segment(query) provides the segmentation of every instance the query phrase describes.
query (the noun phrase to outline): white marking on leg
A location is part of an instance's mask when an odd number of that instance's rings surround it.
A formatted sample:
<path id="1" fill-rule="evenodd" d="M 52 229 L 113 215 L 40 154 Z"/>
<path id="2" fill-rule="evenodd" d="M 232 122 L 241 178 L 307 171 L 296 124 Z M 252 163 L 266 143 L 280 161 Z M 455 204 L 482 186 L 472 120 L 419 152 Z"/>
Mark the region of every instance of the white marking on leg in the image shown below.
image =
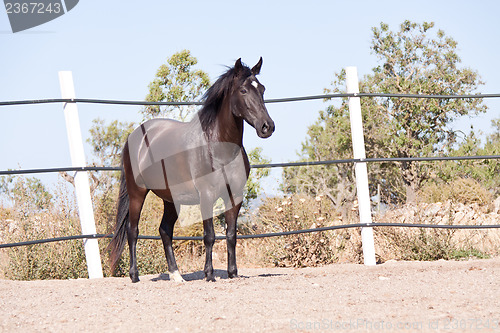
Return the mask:
<path id="1" fill-rule="evenodd" d="M 179 271 L 177 270 L 171 273 L 169 272 L 170 279 L 176 282 L 185 282 L 185 281 L 182 277 Z"/>
<path id="2" fill-rule="evenodd" d="M 258 88 L 258 83 L 256 81 L 252 81 L 251 84 L 253 86 L 256 88 Z"/>

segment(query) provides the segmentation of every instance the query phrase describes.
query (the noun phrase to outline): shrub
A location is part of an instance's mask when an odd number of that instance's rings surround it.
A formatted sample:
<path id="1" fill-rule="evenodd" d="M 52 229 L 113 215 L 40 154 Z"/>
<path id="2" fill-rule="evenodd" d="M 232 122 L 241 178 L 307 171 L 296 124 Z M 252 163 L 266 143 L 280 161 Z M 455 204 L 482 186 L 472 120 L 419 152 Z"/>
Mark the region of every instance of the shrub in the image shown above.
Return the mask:
<path id="1" fill-rule="evenodd" d="M 389 259 L 406 260 L 429 261 L 442 259 L 447 260 L 467 258 L 473 257 L 478 258 L 488 258 L 489 254 L 476 248 L 474 243 L 462 238 L 464 231 L 453 229 L 402 228 L 379 228 L 376 232 L 379 248 L 383 246 L 387 248 L 382 251 L 386 253 L 382 261 Z M 471 233 L 477 236 L 479 232 L 471 230 L 467 230 L 468 236 L 471 237 Z"/>
<path id="2" fill-rule="evenodd" d="M 269 260 L 276 266 L 290 266 L 295 267 L 316 266 L 341 261 L 352 261 L 359 262 L 361 258 L 360 240 L 359 231 L 348 229 L 338 231 L 318 232 L 270 238 L 267 241 L 266 252 Z M 341 215 L 336 212 L 330 202 L 321 196 L 314 198 L 303 195 L 294 195 L 289 197 L 279 198 L 267 198 L 259 208 L 257 217 L 260 221 L 264 232 L 280 232 L 321 227 L 342 223 Z"/>
<path id="3" fill-rule="evenodd" d="M 21 280 L 46 279 L 62 279 L 87 277 L 87 273 L 86 264 L 82 241 L 65 241 L 63 242 L 57 242 L 24 246 L 11 248 L 7 250 L 8 256 L 8 262 L 5 268 L 5 277 L 10 279 Z M 18 242 L 22 241 L 58 237 L 77 234 L 76 230 L 79 229 L 79 223 L 76 219 L 64 220 L 58 220 L 52 215 L 47 213 L 43 213 L 38 215 L 18 221 L 12 229 L 12 232 L 4 238 L 8 242 Z"/>
<path id="4" fill-rule="evenodd" d="M 419 193 L 419 201 L 427 203 L 443 202 L 450 201 L 458 203 L 469 204 L 489 205 L 492 201 L 493 197 L 491 193 L 475 180 L 471 178 L 458 178 L 447 183 L 437 182 L 429 182 L 423 186 Z"/>
<path id="5" fill-rule="evenodd" d="M 3 212 L 8 211 L 8 218 L 2 219 L 3 242 L 16 242 L 66 236 L 79 234 L 80 227 L 74 208 L 74 198 L 67 196 L 67 190 L 62 183 L 57 184 L 54 195 L 49 194 L 45 188 L 41 187 L 41 183 L 29 178 L 19 177 L 15 179 L 9 179 L 10 183 L 15 185 L 14 189 L 23 189 L 25 190 L 10 193 L 13 197 L 14 208 L 3 208 Z M 5 250 L 5 260 L 1 263 L 4 277 L 12 279 L 28 280 L 37 279 L 61 279 L 87 277 L 87 272 L 82 240 L 49 243 L 11 248 Z M 33 192 L 26 189 L 35 189 L 41 193 L 33 197 Z M 41 201 L 40 197 L 54 199 Z M 31 207 L 28 211 L 25 207 Z"/>

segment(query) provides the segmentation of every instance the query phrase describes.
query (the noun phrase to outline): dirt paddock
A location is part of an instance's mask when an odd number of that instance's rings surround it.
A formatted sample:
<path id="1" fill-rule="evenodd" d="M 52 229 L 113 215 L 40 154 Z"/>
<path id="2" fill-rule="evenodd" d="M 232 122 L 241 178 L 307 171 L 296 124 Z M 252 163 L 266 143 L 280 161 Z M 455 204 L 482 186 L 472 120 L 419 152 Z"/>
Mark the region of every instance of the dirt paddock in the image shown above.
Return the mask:
<path id="1" fill-rule="evenodd" d="M 203 272 L 185 273 L 186 283 L 174 283 L 164 274 L 157 276 L 142 276 L 140 283 L 132 284 L 128 278 L 108 278 L 95 280 L 19 281 L 0 280 L 0 332 L 35 331 L 78 332 L 82 331 L 165 332 L 210 331 L 248 332 L 261 331 L 277 332 L 352 331 L 375 331 L 382 332 L 399 331 L 452 332 L 461 331 L 500 332 L 500 258 L 485 260 L 422 262 L 389 262 L 373 267 L 351 264 L 339 264 L 316 268 L 291 269 L 277 268 L 240 268 L 240 278 L 228 279 L 224 270 L 216 270 L 217 282 L 209 283 L 202 280 Z"/>

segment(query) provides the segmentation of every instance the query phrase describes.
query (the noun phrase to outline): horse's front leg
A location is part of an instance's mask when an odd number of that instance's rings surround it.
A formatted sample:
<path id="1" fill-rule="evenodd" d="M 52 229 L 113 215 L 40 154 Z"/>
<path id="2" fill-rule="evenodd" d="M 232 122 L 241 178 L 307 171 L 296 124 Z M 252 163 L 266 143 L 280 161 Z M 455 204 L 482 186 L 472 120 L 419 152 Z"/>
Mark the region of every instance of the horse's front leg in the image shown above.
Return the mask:
<path id="1" fill-rule="evenodd" d="M 215 282 L 214 270 L 212 260 L 212 254 L 213 246 L 215 242 L 215 233 L 213 223 L 213 203 L 214 201 L 207 198 L 201 198 L 200 206 L 203 220 L 204 237 L 203 238 L 205 247 L 206 255 L 204 270 L 206 281 Z"/>
<path id="2" fill-rule="evenodd" d="M 225 221 L 226 223 L 226 237 L 228 257 L 228 266 L 227 270 L 229 278 L 233 278 L 238 277 L 237 267 L 236 260 L 236 253 L 237 231 L 237 220 L 238 216 L 242 203 L 241 202 L 233 207 L 228 204 L 230 203 L 226 203 Z M 233 208 L 226 209 L 231 206 Z"/>

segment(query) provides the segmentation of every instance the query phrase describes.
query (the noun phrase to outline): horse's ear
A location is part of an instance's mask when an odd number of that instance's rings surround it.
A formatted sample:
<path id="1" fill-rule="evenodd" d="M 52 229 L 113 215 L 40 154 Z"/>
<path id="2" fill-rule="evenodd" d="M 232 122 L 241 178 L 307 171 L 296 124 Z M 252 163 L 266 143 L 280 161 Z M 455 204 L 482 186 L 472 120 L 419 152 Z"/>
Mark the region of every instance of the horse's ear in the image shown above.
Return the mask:
<path id="1" fill-rule="evenodd" d="M 234 72 L 237 77 L 239 75 L 243 68 L 243 65 L 240 57 L 236 62 L 234 68 Z"/>
<path id="2" fill-rule="evenodd" d="M 263 61 L 262 57 L 260 57 L 260 59 L 258 63 L 251 69 L 252 74 L 254 75 L 258 75 L 260 72 Z"/>

